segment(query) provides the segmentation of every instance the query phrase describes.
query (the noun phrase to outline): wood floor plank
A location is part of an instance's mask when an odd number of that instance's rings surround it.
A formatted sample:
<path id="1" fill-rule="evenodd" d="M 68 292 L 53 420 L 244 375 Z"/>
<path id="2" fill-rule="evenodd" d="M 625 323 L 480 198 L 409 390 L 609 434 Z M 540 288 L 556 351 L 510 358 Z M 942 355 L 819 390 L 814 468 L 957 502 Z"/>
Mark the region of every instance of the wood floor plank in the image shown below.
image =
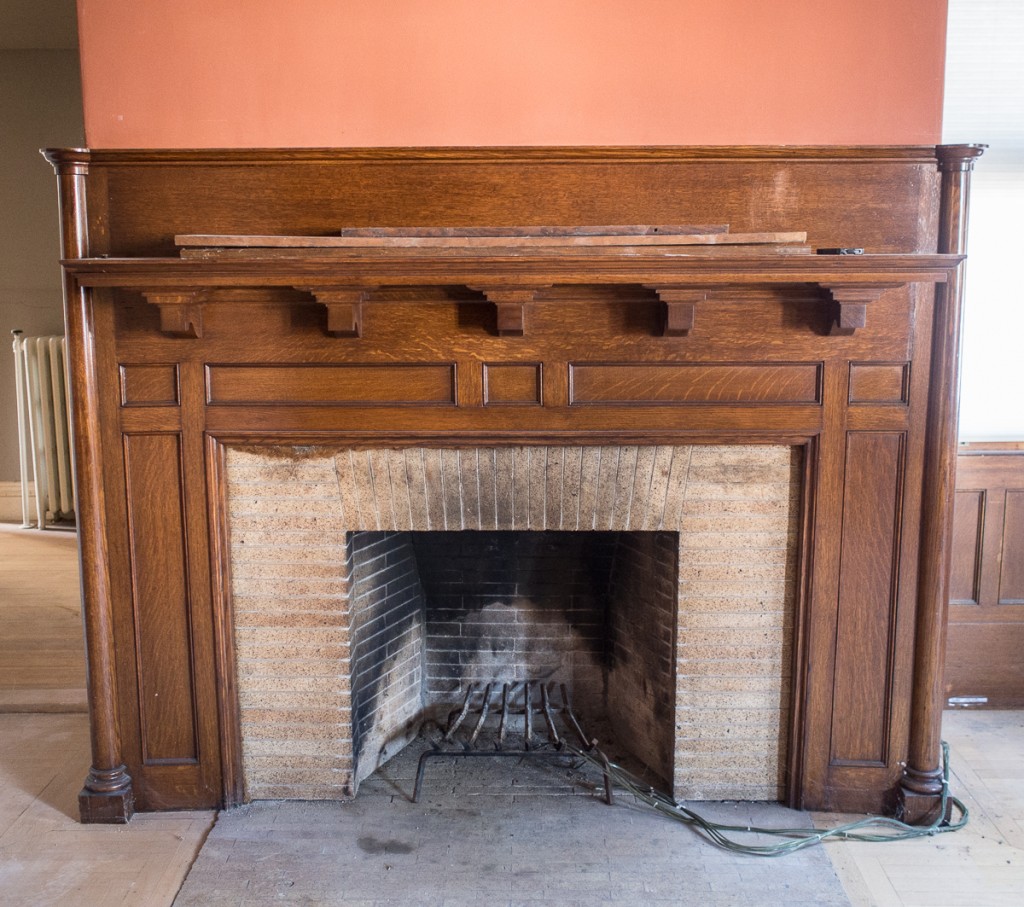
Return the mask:
<path id="1" fill-rule="evenodd" d="M 951 792 L 965 801 L 971 815 L 968 826 L 961 831 L 903 842 L 885 843 L 856 843 L 828 849 L 838 873 L 854 903 L 868 903 L 886 907 L 954 907 L 1018 905 L 1024 902 L 1024 822 L 1024 764 L 1019 755 L 1024 752 L 1024 713 L 1016 711 L 945 712 L 944 735 L 951 747 Z M 853 895 L 867 888 L 869 900 L 863 902 Z M 819 825 L 831 824 L 828 816 L 817 815 Z"/>
<path id="2" fill-rule="evenodd" d="M 0 524 L 0 707 L 0 711 L 23 711 L 26 705 L 48 710 L 81 709 L 84 695 L 85 665 L 76 538 L 74 533 L 63 530 L 25 530 L 10 524 Z M 70 701 L 66 690 L 81 689 L 82 694 Z"/>
<path id="3" fill-rule="evenodd" d="M 77 796 L 89 764 L 87 717 L 83 715 L 0 715 L 0 784 L 7 793 L 0 805 L 0 902 L 6 905 L 72 904 L 84 907 L 130 904 L 158 907 L 171 904 L 213 821 L 213 811 L 139 815 L 127 826 L 82 826 L 77 819 Z"/>

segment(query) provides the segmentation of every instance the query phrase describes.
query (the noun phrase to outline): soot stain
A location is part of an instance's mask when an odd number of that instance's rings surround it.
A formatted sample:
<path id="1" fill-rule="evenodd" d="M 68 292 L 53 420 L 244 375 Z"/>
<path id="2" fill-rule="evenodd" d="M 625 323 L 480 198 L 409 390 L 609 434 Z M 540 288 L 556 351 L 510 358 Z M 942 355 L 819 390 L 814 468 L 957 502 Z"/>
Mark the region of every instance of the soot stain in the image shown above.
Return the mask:
<path id="1" fill-rule="evenodd" d="M 366 853 L 373 855 L 385 854 L 389 855 L 410 854 L 417 849 L 416 845 L 394 839 L 381 840 L 371 836 L 362 836 L 357 839 L 357 846 Z"/>

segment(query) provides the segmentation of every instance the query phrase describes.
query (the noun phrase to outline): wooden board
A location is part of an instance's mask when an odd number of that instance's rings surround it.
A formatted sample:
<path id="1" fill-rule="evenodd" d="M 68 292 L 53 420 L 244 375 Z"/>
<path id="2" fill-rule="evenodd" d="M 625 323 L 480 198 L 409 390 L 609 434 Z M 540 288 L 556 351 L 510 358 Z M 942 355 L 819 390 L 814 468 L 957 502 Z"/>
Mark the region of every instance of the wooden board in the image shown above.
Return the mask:
<path id="1" fill-rule="evenodd" d="M 465 245 L 435 247 L 403 247 L 397 246 L 316 248 L 300 247 L 187 247 L 180 250 L 180 259 L 198 261 L 343 260 L 357 256 L 362 260 L 393 260 L 397 258 L 408 260 L 439 260 L 454 261 L 477 260 L 484 253 L 505 259 L 526 259 L 537 256 L 537 248 L 527 245 L 480 250 Z M 549 246 L 542 250 L 548 260 L 572 258 L 576 260 L 614 255 L 634 261 L 640 254 L 649 257 L 656 255 L 674 259 L 764 259 L 770 257 L 811 257 L 814 250 L 808 244 L 772 245 L 712 245 L 638 246 L 634 244 L 617 246 Z"/>
<path id="2" fill-rule="evenodd" d="M 514 236 L 589 236 L 671 234 L 721 234 L 730 232 L 728 224 L 710 225 L 622 225 L 600 226 L 493 226 L 471 227 L 347 227 L 340 230 L 339 237 L 383 237 L 406 236 L 433 237 Z"/>
<path id="3" fill-rule="evenodd" d="M 247 248 L 341 248 L 449 248 L 456 247 L 476 249 L 494 248 L 590 246 L 768 245 L 806 242 L 806 231 L 795 232 L 682 234 L 658 232 L 648 233 L 556 235 L 538 234 L 504 235 L 421 235 L 417 234 L 318 236 L 234 235 L 185 234 L 175 236 L 175 243 L 180 247 Z"/>

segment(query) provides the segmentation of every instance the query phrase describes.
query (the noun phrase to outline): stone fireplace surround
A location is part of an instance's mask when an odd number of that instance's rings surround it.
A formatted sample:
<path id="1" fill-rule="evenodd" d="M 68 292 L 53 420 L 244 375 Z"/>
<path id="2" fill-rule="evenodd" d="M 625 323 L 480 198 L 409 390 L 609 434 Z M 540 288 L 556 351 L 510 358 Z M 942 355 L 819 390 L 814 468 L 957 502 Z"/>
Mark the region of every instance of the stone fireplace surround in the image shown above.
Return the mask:
<path id="1" fill-rule="evenodd" d="M 780 799 L 784 791 L 800 474 L 799 452 L 787 447 L 715 446 L 608 446 L 344 451 L 230 450 L 227 454 L 229 528 L 245 783 L 248 798 L 339 799 L 354 795 L 358 782 L 402 747 L 427 709 L 460 699 L 466 683 L 547 678 L 567 682 L 582 715 L 592 714 L 602 698 L 619 737 L 681 799 Z M 518 589 L 468 585 L 459 603 L 425 602 L 413 538 L 418 533 L 465 531 L 487 534 L 498 555 L 516 543 L 500 536 L 512 531 L 598 534 L 614 559 L 610 617 L 617 656 L 604 666 L 587 651 L 602 637 L 592 602 L 554 612 L 543 595 L 549 586 L 520 575 Z M 458 541 L 430 545 L 430 535 L 420 541 L 421 572 L 429 572 L 435 591 L 443 579 L 442 552 Z M 479 636 L 472 648 L 456 653 L 454 672 L 450 650 L 470 635 Z M 554 571 L 571 569 L 566 545 L 561 543 Z M 468 595 L 483 597 L 470 608 L 461 605 Z"/>
<path id="2" fill-rule="evenodd" d="M 927 821 L 940 799 L 941 686 L 955 459 L 957 360 L 969 179 L 980 146 L 914 147 L 49 151 L 59 176 L 93 759 L 80 799 L 83 822 L 126 822 L 134 811 L 237 805 L 261 785 L 357 783 L 393 732 L 357 727 L 357 763 L 309 782 L 308 761 L 280 762 L 284 750 L 312 746 L 273 717 L 274 689 L 251 696 L 250 678 L 273 687 L 272 650 L 258 668 L 238 661 L 254 635 L 270 641 L 277 630 L 266 601 L 246 612 L 230 551 L 242 537 L 236 507 L 269 507 L 270 496 L 230 496 L 231 470 L 255 450 L 278 466 L 358 452 L 387 460 L 390 451 L 623 450 L 745 448 L 792 450 L 801 465 L 793 591 L 788 708 L 778 761 L 785 801 L 796 808 L 899 812 L 911 821 Z M 537 248 L 360 250 L 299 248 L 342 227 L 591 226 L 604 224 L 729 224 L 733 233 L 806 231 L 803 249 Z M 265 254 L 249 242 L 211 250 L 180 247 L 176 234 L 295 236 L 300 247 Z M 338 560 L 324 567 L 335 593 L 350 550 L 373 550 L 379 528 L 337 525 Z M 864 247 L 857 256 L 816 255 L 815 248 Z M 350 645 L 361 641 L 363 609 L 353 608 Z M 357 718 L 373 697 L 352 688 Z"/>

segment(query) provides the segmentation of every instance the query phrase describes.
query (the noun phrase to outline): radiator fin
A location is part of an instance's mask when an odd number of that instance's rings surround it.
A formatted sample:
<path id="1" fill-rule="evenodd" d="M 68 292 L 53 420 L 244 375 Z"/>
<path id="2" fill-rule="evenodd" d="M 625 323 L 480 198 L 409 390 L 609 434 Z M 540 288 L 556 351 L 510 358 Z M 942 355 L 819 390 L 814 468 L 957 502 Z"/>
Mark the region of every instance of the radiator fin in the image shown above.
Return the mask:
<path id="1" fill-rule="evenodd" d="M 25 337 L 15 330 L 13 344 L 15 361 L 23 526 L 40 528 L 74 519 L 76 503 L 71 453 L 69 396 L 64 337 L 58 336 Z M 34 489 L 34 516 L 32 499 Z"/>

